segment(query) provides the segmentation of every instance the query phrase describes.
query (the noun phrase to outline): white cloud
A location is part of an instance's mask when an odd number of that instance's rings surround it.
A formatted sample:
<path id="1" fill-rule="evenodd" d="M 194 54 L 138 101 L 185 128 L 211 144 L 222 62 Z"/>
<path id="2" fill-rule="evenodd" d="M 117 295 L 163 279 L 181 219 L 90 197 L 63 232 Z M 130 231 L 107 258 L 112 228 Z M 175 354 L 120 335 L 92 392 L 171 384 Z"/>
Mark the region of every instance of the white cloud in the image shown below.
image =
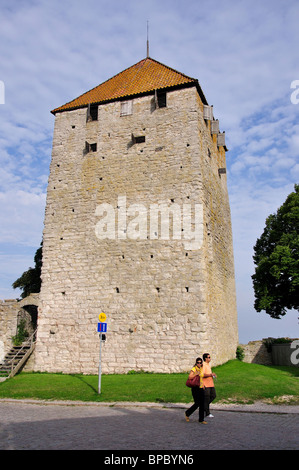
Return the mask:
<path id="1" fill-rule="evenodd" d="M 34 247 L 38 247 L 42 238 L 43 223 L 45 202 L 45 193 L 37 194 L 20 190 L 15 191 L 12 189 L 8 191 L 0 193 L 1 220 L 0 233 L 0 243 L 7 243 Z"/>

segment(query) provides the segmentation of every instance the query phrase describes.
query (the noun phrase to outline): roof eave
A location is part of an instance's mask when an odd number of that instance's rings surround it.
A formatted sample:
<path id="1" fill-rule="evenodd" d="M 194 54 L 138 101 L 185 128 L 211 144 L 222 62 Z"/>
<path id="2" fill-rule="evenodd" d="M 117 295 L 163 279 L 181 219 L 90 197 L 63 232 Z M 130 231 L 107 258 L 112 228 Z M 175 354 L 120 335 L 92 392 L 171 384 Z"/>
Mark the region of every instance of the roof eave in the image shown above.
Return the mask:
<path id="1" fill-rule="evenodd" d="M 168 87 L 168 86 L 156 88 L 159 90 L 171 91 L 184 88 L 196 87 L 198 93 L 204 105 L 208 105 L 208 103 L 203 92 L 197 79 L 194 79 L 194 81 L 182 84 L 172 86 Z M 123 96 L 97 102 L 93 102 L 90 104 L 101 105 L 106 104 L 112 102 L 118 101 L 122 101 L 148 95 L 153 95 L 155 92 L 155 90 L 151 90 L 145 92 L 133 94 L 125 95 Z M 71 107 L 64 108 L 67 104 L 61 107 L 55 109 L 50 112 L 55 116 L 57 113 L 61 113 L 67 111 L 72 111 L 78 109 L 85 108 L 89 107 L 87 102 L 86 104 L 78 105 Z"/>

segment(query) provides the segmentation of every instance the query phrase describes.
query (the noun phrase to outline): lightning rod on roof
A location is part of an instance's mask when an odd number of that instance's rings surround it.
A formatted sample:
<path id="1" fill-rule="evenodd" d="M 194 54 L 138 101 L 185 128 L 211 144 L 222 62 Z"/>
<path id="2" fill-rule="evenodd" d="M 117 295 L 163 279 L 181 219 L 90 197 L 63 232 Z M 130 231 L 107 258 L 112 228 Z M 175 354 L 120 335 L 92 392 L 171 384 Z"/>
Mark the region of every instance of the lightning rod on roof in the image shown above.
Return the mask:
<path id="1" fill-rule="evenodd" d="M 149 21 L 147 21 L 147 59 L 149 56 Z"/>

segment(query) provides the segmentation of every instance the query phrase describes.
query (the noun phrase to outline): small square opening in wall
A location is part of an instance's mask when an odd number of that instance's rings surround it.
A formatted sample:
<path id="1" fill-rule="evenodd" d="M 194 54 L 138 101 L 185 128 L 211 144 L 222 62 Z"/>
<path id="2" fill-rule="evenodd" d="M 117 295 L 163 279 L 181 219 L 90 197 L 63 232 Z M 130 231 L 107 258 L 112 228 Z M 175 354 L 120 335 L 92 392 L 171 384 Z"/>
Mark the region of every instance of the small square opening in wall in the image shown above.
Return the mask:
<path id="1" fill-rule="evenodd" d="M 140 136 L 136 136 L 132 134 L 132 143 L 135 144 L 144 143 L 145 141 L 145 137 L 144 135 Z"/>
<path id="2" fill-rule="evenodd" d="M 85 153 L 94 152 L 98 151 L 97 150 L 97 143 L 93 143 L 91 144 L 86 141 L 85 144 Z"/>

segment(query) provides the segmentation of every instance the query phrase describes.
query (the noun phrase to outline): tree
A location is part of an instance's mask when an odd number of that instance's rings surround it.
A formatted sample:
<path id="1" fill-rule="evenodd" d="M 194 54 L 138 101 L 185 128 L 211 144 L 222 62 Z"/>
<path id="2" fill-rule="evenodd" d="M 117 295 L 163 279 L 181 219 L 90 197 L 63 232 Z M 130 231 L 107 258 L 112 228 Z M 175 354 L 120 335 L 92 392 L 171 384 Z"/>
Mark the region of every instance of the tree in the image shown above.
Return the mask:
<path id="1" fill-rule="evenodd" d="M 254 254 L 253 258 L 256 266 L 255 273 L 252 277 L 255 296 L 254 308 L 259 312 L 263 310 L 273 318 L 279 319 L 286 314 L 287 309 L 299 309 L 299 262 L 298 258 L 299 244 L 299 185 L 295 185 L 295 191 L 288 195 L 286 200 L 276 213 L 269 216 L 266 220 L 266 225 L 262 235 L 257 241 L 254 247 Z"/>
<path id="2" fill-rule="evenodd" d="M 42 242 L 41 245 L 37 250 L 34 258 L 35 266 L 34 268 L 30 268 L 21 275 L 21 277 L 16 280 L 12 285 L 13 289 L 19 288 L 23 290 L 21 297 L 24 298 L 32 293 L 36 293 L 40 292 L 41 282 L 41 277 L 42 255 Z"/>

